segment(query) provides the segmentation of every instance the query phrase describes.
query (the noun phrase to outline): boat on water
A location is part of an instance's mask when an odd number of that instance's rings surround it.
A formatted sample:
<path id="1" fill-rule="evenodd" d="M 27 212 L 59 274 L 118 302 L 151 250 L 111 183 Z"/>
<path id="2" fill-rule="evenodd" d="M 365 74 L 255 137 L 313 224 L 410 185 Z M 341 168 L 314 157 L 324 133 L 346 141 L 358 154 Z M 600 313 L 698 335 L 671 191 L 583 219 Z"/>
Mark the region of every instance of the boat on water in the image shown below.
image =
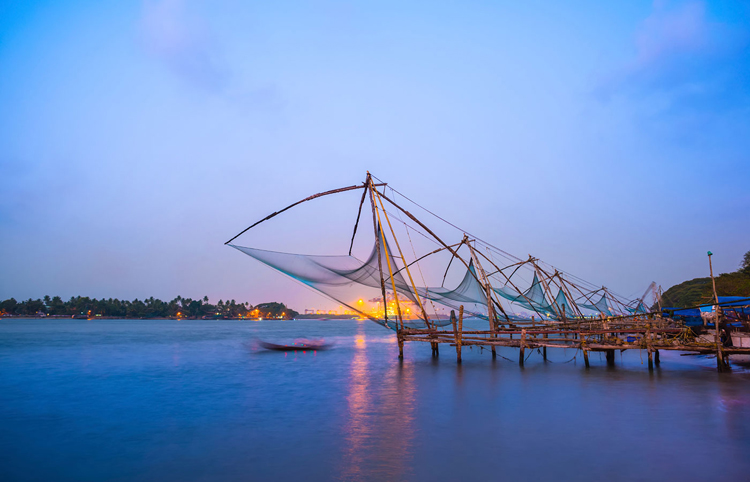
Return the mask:
<path id="1" fill-rule="evenodd" d="M 325 350 L 330 348 L 334 345 L 321 340 L 312 340 L 299 339 L 290 344 L 277 344 L 268 342 L 261 340 L 259 341 L 259 345 L 267 350 L 280 351 L 309 351 L 307 350 L 318 351 Z"/>

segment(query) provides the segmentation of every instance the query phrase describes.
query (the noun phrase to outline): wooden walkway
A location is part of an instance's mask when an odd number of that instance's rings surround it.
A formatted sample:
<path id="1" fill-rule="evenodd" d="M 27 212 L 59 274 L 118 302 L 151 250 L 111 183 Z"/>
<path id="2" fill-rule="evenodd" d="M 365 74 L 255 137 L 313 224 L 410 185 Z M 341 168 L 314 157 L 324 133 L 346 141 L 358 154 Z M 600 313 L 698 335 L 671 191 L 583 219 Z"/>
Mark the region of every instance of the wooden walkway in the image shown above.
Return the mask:
<path id="1" fill-rule="evenodd" d="M 451 311 L 451 329 L 411 329 L 405 328 L 398 330 L 399 356 L 403 358 L 403 347 L 406 342 L 421 342 L 430 343 L 434 354 L 438 353 L 440 344 L 447 344 L 456 349 L 457 362 L 461 363 L 461 352 L 463 346 L 477 346 L 490 349 L 494 358 L 498 347 L 519 348 L 519 364 L 523 365 L 526 358 L 526 350 L 541 349 L 542 357 L 547 360 L 547 348 L 581 349 L 585 364 L 589 368 L 589 352 L 606 352 L 607 364 L 615 364 L 615 350 L 625 351 L 629 349 L 644 350 L 648 351 L 648 368 L 652 369 L 659 364 L 659 351 L 672 350 L 698 354 L 717 354 L 717 370 L 722 371 L 728 369 L 729 355 L 744 354 L 750 355 L 750 348 L 725 347 L 714 334 L 714 342 L 709 343 L 696 336 L 692 330 L 671 319 L 652 315 L 583 320 L 565 323 L 521 323 L 509 325 L 499 325 L 489 330 L 463 330 L 463 311 L 460 309 L 458 317 Z"/>

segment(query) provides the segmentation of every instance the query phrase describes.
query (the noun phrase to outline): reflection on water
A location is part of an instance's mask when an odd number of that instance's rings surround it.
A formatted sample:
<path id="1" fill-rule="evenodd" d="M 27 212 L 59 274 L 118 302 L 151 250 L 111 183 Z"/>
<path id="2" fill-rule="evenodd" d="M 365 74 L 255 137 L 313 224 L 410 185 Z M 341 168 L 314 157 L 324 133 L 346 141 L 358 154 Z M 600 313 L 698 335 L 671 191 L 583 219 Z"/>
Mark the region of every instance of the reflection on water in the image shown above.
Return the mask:
<path id="1" fill-rule="evenodd" d="M 370 407 L 371 401 L 369 396 L 370 382 L 368 370 L 368 358 L 366 352 L 366 340 L 360 323 L 355 340 L 355 351 L 352 361 L 350 373 L 348 402 L 349 420 L 345 429 L 346 437 L 346 451 L 343 461 L 343 469 L 342 478 L 349 480 L 360 477 L 363 472 L 364 462 L 369 454 L 369 447 L 367 443 L 370 439 L 373 426 L 370 415 Z"/>
<path id="2" fill-rule="evenodd" d="M 368 368 L 370 364 L 364 327 L 360 324 L 355 337 L 355 349 L 350 371 L 348 403 L 348 421 L 345 427 L 346 440 L 340 478 L 344 480 L 402 480 L 411 469 L 411 446 L 414 435 L 413 421 L 414 400 L 414 383 L 412 366 L 392 362 L 386 372 L 375 380 Z"/>
<path id="3" fill-rule="evenodd" d="M 501 349 L 494 363 L 488 351 L 463 349 L 463 365 L 457 365 L 453 348 L 443 345 L 438 359 L 431 358 L 429 344 L 407 344 L 401 363 L 393 334 L 372 323 L 318 320 L 289 322 L 173 321 L 0 320 L 0 481 L 89 481 L 110 480 L 182 482 L 268 480 L 566 480 L 599 481 L 604 473 L 609 480 L 747 480 L 750 466 L 750 371 L 736 364 L 732 373 L 717 374 L 714 359 L 663 352 L 659 369 L 649 372 L 638 352 L 624 352 L 610 368 L 602 357 L 592 356 L 590 370 L 570 352 L 549 350 L 547 363 L 534 351 L 520 369 L 517 350 Z M 332 341 L 334 349 L 318 352 L 276 352 L 253 349 L 255 339 L 290 340 L 301 337 Z"/>

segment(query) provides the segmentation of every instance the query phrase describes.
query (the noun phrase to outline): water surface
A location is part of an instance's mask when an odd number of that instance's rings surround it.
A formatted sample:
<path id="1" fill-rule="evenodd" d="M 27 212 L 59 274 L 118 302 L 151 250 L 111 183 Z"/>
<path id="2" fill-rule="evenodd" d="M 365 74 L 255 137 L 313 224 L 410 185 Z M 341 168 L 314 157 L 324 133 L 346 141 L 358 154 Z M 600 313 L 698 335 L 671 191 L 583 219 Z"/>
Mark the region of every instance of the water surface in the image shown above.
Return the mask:
<path id="1" fill-rule="evenodd" d="M 720 478 L 747 480 L 750 475 L 750 372 L 737 364 L 731 374 L 717 374 L 714 360 L 663 352 L 661 367 L 650 373 L 640 352 L 618 353 L 615 368 L 608 368 L 602 355 L 593 354 L 589 371 L 573 350 L 550 350 L 548 363 L 534 352 L 521 369 L 516 351 L 504 348 L 494 363 L 488 351 L 464 349 L 464 363 L 457 367 L 454 351 L 443 345 L 439 359 L 431 358 L 429 344 L 407 344 L 405 361 L 399 363 L 394 335 L 371 322 L 313 320 L 285 322 L 110 320 L 4 320 L 0 320 L 0 480 L 6 481 L 415 480 L 701 480 Z M 332 351 L 281 353 L 258 350 L 254 340 L 285 341 L 301 336 L 336 342 Z"/>

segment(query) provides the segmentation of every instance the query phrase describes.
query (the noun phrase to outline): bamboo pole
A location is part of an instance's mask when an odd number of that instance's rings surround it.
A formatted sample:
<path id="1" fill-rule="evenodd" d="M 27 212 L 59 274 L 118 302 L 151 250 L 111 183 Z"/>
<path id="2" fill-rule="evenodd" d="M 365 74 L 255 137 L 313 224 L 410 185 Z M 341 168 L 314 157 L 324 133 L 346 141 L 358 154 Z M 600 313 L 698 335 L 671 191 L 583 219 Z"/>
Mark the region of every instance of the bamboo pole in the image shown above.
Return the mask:
<path id="1" fill-rule="evenodd" d="M 385 233 L 382 229 L 382 225 L 379 212 L 376 206 L 376 213 L 378 221 L 378 225 L 381 227 L 380 232 L 382 238 L 383 246 L 387 263 L 390 279 L 397 311 L 397 315 L 401 330 L 404 330 L 403 320 L 403 316 L 400 308 L 400 304 L 396 287 L 393 275 L 393 269 L 391 263 L 391 256 L 389 252 L 385 236 Z M 403 347 L 401 338 L 399 337 L 400 358 L 403 358 Z M 377 195 L 374 188 L 370 187 L 371 197 L 376 197 Z M 386 308 L 386 313 L 387 311 L 387 305 Z"/>
<path id="2" fill-rule="evenodd" d="M 524 261 L 520 263 L 515 263 L 520 265 L 518 267 L 511 275 L 511 277 L 509 277 L 490 259 L 480 251 L 477 251 L 481 256 L 487 260 L 490 264 L 496 268 L 496 272 L 502 275 L 506 280 L 506 284 L 510 284 L 520 295 L 520 296 L 524 298 L 531 308 L 540 316 L 540 320 L 543 319 L 543 315 L 542 315 L 525 295 L 511 280 L 512 275 L 516 272 L 518 268 L 524 264 L 528 263 L 528 261 Z M 517 300 L 519 298 L 513 298 Z"/>
<path id="3" fill-rule="evenodd" d="M 421 310 L 427 327 L 429 330 L 430 326 L 429 318 L 421 300 L 411 274 L 406 260 L 400 247 L 400 245 L 393 229 L 386 211 L 385 210 L 381 199 L 377 191 L 374 191 L 382 210 L 397 247 L 399 254 L 404 265 L 416 299 Z"/>
<path id="4" fill-rule="evenodd" d="M 553 302 L 548 304 L 557 312 L 558 317 L 562 315 L 564 322 L 564 313 L 561 313 L 561 310 L 552 294 L 546 279 L 545 275 L 549 275 L 545 272 L 543 273 L 541 269 L 533 259 L 530 255 L 530 259 L 538 275 L 543 288 L 543 292 L 544 296 Z"/>
<path id="5" fill-rule="evenodd" d="M 368 190 L 364 188 L 362 195 L 359 206 L 358 211 L 357 217 L 355 223 L 351 240 L 349 252 L 349 256 L 351 256 L 353 245 L 361 215 L 362 209 Z"/>
<path id="6" fill-rule="evenodd" d="M 375 245 L 377 253 L 378 265 L 380 277 L 381 291 L 383 299 L 384 319 L 386 326 L 388 321 L 387 305 L 387 301 L 385 285 L 385 279 L 384 279 L 380 245 L 380 232 L 382 229 L 377 219 L 376 212 L 376 208 L 371 189 L 368 189 L 371 204 L 373 220 L 373 226 L 375 234 Z M 367 176 L 366 184 L 368 187 L 372 185 L 372 180 L 371 175 L 368 171 Z M 398 326 L 396 328 L 398 332 Z"/>
<path id="7" fill-rule="evenodd" d="M 238 237 L 257 225 L 274 217 L 302 203 L 324 196 L 348 191 L 358 189 L 362 189 L 367 187 L 367 182 L 365 184 L 336 189 L 316 194 L 308 197 L 290 205 L 280 210 L 269 215 L 253 224 L 236 235 L 223 244 L 228 244 Z M 372 184 L 370 175 L 368 171 L 368 176 L 367 178 L 370 184 Z M 386 184 L 378 184 L 378 186 L 384 185 Z"/>
<path id="8" fill-rule="evenodd" d="M 488 316 L 490 325 L 490 329 L 493 333 L 497 331 L 497 322 L 493 304 L 493 301 L 491 296 L 492 290 L 491 286 L 484 270 L 476 255 L 475 251 L 470 242 L 468 242 L 465 235 L 464 239 L 470 251 L 472 258 L 481 277 L 484 282 L 484 287 L 486 292 Z M 494 360 L 497 356 L 496 349 L 493 344 L 491 351 Z"/>
<path id="9" fill-rule="evenodd" d="M 448 245 L 422 222 L 418 220 L 415 216 L 392 200 L 384 194 L 380 194 L 380 196 L 402 212 L 413 221 L 419 225 L 423 229 L 439 243 L 451 252 L 452 255 L 461 260 L 471 275 L 479 282 L 478 277 L 470 270 L 469 265 L 452 247 Z"/>

